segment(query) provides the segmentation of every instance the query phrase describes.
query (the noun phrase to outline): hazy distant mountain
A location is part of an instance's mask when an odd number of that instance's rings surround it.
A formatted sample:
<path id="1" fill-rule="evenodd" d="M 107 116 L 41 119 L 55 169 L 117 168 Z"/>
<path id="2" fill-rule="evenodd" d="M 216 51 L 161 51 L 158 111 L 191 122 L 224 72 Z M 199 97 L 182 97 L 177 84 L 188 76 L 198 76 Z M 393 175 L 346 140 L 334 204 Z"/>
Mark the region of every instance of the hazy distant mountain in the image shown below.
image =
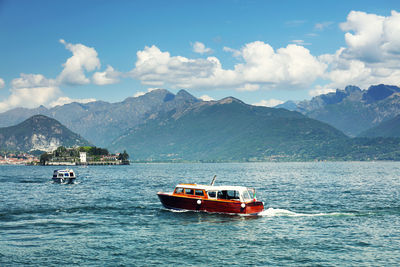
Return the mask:
<path id="1" fill-rule="evenodd" d="M 33 109 L 17 108 L 0 114 L 0 118 L 1 126 L 7 126 L 16 124 L 33 115 L 42 114 L 56 119 L 65 125 L 74 132 L 78 133 L 95 145 L 105 147 L 127 130 L 139 124 L 144 123 L 147 119 L 156 117 L 160 113 L 183 110 L 194 103 L 201 101 L 183 90 L 180 91 L 175 95 L 164 89 L 158 89 L 138 97 L 130 97 L 121 102 L 115 103 L 111 103 L 100 101 L 91 102 L 86 104 L 77 103 L 73 103 L 48 109 L 44 107 Z"/>
<path id="2" fill-rule="evenodd" d="M 295 111 L 297 108 L 298 103 L 294 101 L 288 100 L 290 101 L 287 101 L 283 103 L 276 106 L 273 107 L 275 108 L 283 108 L 291 111 Z"/>
<path id="3" fill-rule="evenodd" d="M 363 137 L 400 137 L 400 115 L 399 115 L 391 119 L 384 121 L 377 126 L 369 129 L 363 132 L 358 136 Z"/>
<path id="4" fill-rule="evenodd" d="M 35 150 L 46 151 L 51 151 L 60 146 L 64 146 L 69 147 L 77 145 L 77 146 L 90 145 L 90 143 L 77 134 L 71 131 L 54 119 L 41 115 L 36 115 L 17 125 L 8 127 L 0 128 L 0 150 L 19 151 L 31 151 Z"/>
<path id="5" fill-rule="evenodd" d="M 195 104 L 183 112 L 160 117 L 138 126 L 125 135 L 119 138 L 111 145 L 111 149 L 119 151 L 124 148 L 137 160 L 234 160 L 258 160 L 285 159 L 296 160 L 329 157 L 329 145 L 333 142 L 350 139 L 339 131 L 329 125 L 307 117 L 297 112 L 293 112 L 282 109 L 252 106 L 230 97 L 219 101 L 203 102 Z"/>
<path id="6" fill-rule="evenodd" d="M 371 86 L 368 90 L 362 90 L 355 86 L 348 86 L 343 90 L 336 90 L 336 92 L 317 96 L 308 101 L 303 101 L 297 104 L 296 110 L 312 118 L 328 123 L 333 126 L 351 136 L 355 136 L 368 129 L 377 125 L 383 121 L 393 118 L 400 114 L 400 88 L 396 86 L 382 85 Z"/>

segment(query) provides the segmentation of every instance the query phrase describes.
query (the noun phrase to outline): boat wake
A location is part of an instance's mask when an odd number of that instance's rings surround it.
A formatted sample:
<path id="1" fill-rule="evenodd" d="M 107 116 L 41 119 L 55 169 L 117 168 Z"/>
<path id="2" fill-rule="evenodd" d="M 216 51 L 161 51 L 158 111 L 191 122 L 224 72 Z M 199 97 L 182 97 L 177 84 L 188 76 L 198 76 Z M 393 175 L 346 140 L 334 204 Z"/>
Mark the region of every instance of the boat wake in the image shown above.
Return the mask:
<path id="1" fill-rule="evenodd" d="M 342 213 L 338 212 L 328 213 L 298 213 L 283 209 L 279 209 L 269 208 L 259 213 L 260 216 L 271 217 L 283 216 L 290 217 L 309 217 L 328 216 L 348 216 L 355 215 L 352 213 Z"/>

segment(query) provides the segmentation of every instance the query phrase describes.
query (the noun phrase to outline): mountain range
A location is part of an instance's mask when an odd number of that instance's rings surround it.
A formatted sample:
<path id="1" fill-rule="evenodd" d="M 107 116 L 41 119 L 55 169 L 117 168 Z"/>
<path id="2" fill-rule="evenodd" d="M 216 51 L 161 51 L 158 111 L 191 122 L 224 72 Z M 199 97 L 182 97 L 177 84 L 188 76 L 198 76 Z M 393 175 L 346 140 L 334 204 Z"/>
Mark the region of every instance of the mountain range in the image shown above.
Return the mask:
<path id="1" fill-rule="evenodd" d="M 377 85 L 365 90 L 352 86 L 299 103 L 288 102 L 278 108 L 252 106 L 232 97 L 228 97 L 217 101 L 203 101 L 182 90 L 175 94 L 163 89 L 157 89 L 139 97 L 130 97 L 121 102 L 113 103 L 98 101 L 85 104 L 73 103 L 48 109 L 44 107 L 33 109 L 18 108 L 0 114 L 0 125 L 6 126 L 19 123 L 27 117 L 42 114 L 58 121 L 82 137 L 81 143 L 90 143 L 116 151 L 127 150 L 133 160 L 158 161 L 251 161 L 286 160 L 345 160 L 400 159 L 400 139 L 396 138 L 394 127 L 387 126 L 399 123 L 400 118 L 394 118 L 400 110 L 399 99 L 400 88 L 395 86 Z M 28 149 L 31 145 L 22 145 L 24 138 L 13 144 L 21 148 Z M 385 134 L 381 134 L 380 128 L 386 129 Z M 360 135 L 359 139 L 348 136 Z M 28 127 L 21 127 L 28 132 Z M 373 126 L 377 127 L 368 131 Z"/>
<path id="2" fill-rule="evenodd" d="M 130 97 L 121 102 L 111 103 L 100 101 L 91 102 L 86 104 L 76 103 L 76 102 L 48 109 L 42 106 L 34 109 L 16 108 L 0 114 L 0 127 L 2 127 L 14 125 L 34 115 L 41 114 L 55 119 L 73 131 L 79 134 L 92 143 L 102 147 L 106 147 L 115 139 L 134 126 L 145 123 L 149 119 L 154 118 L 158 114 L 166 113 L 172 110 L 183 110 L 200 100 L 183 90 L 180 91 L 175 95 L 168 91 L 163 89 L 159 89 L 138 97 Z"/>
<path id="3" fill-rule="evenodd" d="M 92 145 L 78 134 L 74 133 L 54 119 L 41 115 L 35 115 L 22 122 L 17 125 L 13 126 L 0 128 L 0 149 L 8 151 L 23 151 L 27 152 L 38 151 L 51 151 L 60 146 L 64 146 L 68 147 L 77 145 L 78 146 Z"/>
<path id="4" fill-rule="evenodd" d="M 332 142 L 342 140 L 347 138 L 344 134 L 329 125 L 307 117 L 299 113 L 286 110 L 248 105 L 237 99 L 229 97 L 219 101 L 199 102 L 182 112 L 176 111 L 158 117 L 134 128 L 116 140 L 111 145 L 111 150 L 117 150 L 126 149 L 132 152 L 134 157 L 147 160 L 222 160 L 242 161 L 247 160 L 266 160 L 286 158 L 294 159 L 299 158 L 314 158 L 319 154 L 324 153 L 323 148 Z"/>
<path id="5" fill-rule="evenodd" d="M 344 90 L 338 89 L 334 92 L 317 96 L 310 100 L 302 101 L 296 104 L 292 100 L 276 107 L 281 107 L 300 112 L 307 116 L 327 123 L 342 131 L 349 136 L 366 136 L 368 129 L 376 127 L 381 123 L 400 115 L 400 87 L 380 84 L 371 86 L 366 90 L 362 90 L 358 87 L 354 86 L 347 86 Z"/>

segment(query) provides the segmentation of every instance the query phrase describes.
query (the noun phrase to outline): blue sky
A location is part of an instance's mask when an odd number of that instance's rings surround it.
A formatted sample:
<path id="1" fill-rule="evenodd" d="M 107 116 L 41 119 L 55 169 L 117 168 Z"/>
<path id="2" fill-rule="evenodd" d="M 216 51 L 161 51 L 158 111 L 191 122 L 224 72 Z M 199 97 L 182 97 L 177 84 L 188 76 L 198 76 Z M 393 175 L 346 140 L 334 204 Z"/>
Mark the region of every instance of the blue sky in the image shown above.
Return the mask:
<path id="1" fill-rule="evenodd" d="M 194 95 L 206 99 L 218 99 L 228 96 L 234 96 L 250 104 L 271 105 L 288 100 L 301 100 L 351 84 L 359 86 L 364 89 L 373 84 L 382 83 L 400 85 L 400 1 L 246 1 L 74 1 L 44 1 L 0 0 L 0 112 L 19 107 L 53 106 L 74 101 L 86 102 L 96 100 L 116 102 L 131 96 L 137 96 L 155 88 L 165 88 L 175 93 L 180 89 L 185 89 Z"/>

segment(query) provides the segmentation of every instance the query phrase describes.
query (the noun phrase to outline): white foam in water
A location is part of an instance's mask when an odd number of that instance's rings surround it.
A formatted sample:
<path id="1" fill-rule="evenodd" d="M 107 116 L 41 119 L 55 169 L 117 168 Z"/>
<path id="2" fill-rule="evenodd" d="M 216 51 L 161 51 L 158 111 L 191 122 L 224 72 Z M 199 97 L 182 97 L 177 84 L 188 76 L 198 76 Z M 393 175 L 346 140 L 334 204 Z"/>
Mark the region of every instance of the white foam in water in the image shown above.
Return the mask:
<path id="1" fill-rule="evenodd" d="M 188 210 L 178 209 L 165 209 L 172 212 L 179 213 L 188 212 Z"/>
<path id="2" fill-rule="evenodd" d="M 264 216 L 271 217 L 279 216 L 298 217 L 306 217 L 325 216 L 341 216 L 339 215 L 345 216 L 352 215 L 354 214 L 346 213 L 340 213 L 336 212 L 330 213 L 318 213 L 314 214 L 298 213 L 283 209 L 279 209 L 269 208 L 268 209 L 263 211 L 264 212 L 259 213 L 260 216 Z"/>

